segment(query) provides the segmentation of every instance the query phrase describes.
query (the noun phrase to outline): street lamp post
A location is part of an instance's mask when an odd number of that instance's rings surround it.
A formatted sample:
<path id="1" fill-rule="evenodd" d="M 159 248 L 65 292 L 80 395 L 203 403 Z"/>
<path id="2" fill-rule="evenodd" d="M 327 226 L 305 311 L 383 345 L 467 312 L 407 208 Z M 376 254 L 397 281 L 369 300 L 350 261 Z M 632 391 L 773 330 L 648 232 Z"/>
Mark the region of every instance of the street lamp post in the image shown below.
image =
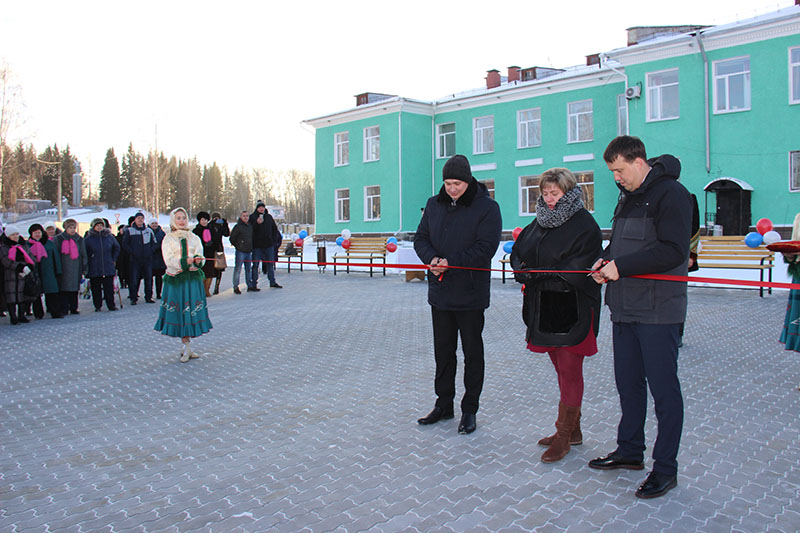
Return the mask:
<path id="1" fill-rule="evenodd" d="M 62 175 L 61 162 L 44 161 L 37 158 L 36 161 L 42 164 L 47 165 L 58 165 L 58 173 L 57 210 L 58 222 L 62 222 Z"/>

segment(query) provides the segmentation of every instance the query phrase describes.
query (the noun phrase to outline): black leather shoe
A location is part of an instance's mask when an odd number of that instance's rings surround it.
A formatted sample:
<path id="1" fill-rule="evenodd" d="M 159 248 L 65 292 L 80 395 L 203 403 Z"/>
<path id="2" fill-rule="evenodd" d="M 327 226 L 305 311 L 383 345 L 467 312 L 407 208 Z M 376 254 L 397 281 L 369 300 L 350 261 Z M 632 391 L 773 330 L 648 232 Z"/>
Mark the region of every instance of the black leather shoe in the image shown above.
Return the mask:
<path id="1" fill-rule="evenodd" d="M 235 295 L 236 294 L 241 294 L 241 292 L 239 288 L 238 287 L 234 287 L 233 291 Z"/>
<path id="2" fill-rule="evenodd" d="M 145 299 L 146 304 L 147 303 L 150 303 L 151 304 L 156 302 L 152 299 Z"/>
<path id="3" fill-rule="evenodd" d="M 269 285 L 271 286 L 269 287 L 274 288 L 283 288 L 282 286 L 277 283 L 273 283 Z"/>
<path id="4" fill-rule="evenodd" d="M 436 405 L 429 414 L 422 418 L 418 419 L 418 423 L 422 425 L 428 425 L 433 424 L 441 420 L 454 419 L 454 413 L 452 410 L 446 411 L 442 408 Z"/>
<path id="5" fill-rule="evenodd" d="M 458 429 L 458 434 L 470 434 L 476 430 L 476 415 L 473 413 L 463 413 L 461 419 Z"/>
<path id="6" fill-rule="evenodd" d="M 670 475 L 659 473 L 655 471 L 651 471 L 645 481 L 640 485 L 635 494 L 636 497 L 646 499 L 659 497 L 667 493 L 668 491 L 677 486 L 677 477 L 674 475 Z"/>
<path id="7" fill-rule="evenodd" d="M 641 470 L 645 467 L 642 460 L 628 459 L 614 453 L 607 454 L 607 456 L 591 460 L 588 464 L 591 468 L 603 470 L 623 469 L 636 470 Z"/>

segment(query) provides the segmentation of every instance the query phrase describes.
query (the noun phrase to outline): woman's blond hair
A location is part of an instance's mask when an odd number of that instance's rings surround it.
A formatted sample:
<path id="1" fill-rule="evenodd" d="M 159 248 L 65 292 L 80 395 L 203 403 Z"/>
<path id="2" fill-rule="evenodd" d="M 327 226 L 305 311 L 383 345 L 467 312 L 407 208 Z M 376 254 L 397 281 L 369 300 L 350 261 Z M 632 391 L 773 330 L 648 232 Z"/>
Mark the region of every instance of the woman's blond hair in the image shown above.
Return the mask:
<path id="1" fill-rule="evenodd" d="M 555 167 L 547 170 L 542 173 L 539 179 L 539 187 L 540 191 L 546 184 L 553 184 L 559 188 L 565 194 L 576 187 L 577 187 L 577 179 L 571 171 L 562 167 Z"/>

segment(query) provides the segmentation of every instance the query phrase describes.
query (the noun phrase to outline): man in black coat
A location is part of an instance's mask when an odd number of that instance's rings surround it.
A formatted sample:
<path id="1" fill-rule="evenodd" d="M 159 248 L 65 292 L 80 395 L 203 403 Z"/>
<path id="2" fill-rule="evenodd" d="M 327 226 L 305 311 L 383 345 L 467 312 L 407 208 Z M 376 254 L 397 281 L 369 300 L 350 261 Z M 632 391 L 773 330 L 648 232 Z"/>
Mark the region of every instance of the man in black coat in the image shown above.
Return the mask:
<path id="1" fill-rule="evenodd" d="M 606 456 L 590 461 L 589 466 L 596 469 L 643 469 L 648 385 L 653 397 L 659 432 L 653 450 L 654 468 L 635 493 L 638 498 L 652 498 L 660 496 L 677 486 L 677 456 L 683 424 L 683 402 L 677 371 L 679 329 L 686 317 L 687 283 L 683 281 L 663 281 L 631 277 L 646 274 L 687 275 L 692 216 L 691 198 L 687 190 L 678 182 L 680 163 L 675 157 L 666 154 L 648 161 L 643 142 L 636 137 L 620 136 L 613 140 L 606 149 L 604 158 L 622 193 L 615 211 L 610 243 L 592 269 L 596 283 L 608 283 L 604 299 L 612 312 L 615 380 L 620 398 L 622 415 L 618 428 L 617 449 Z"/>
<path id="2" fill-rule="evenodd" d="M 253 230 L 253 244 L 251 274 L 251 282 L 256 289 L 259 273 L 259 265 L 263 262 L 267 262 L 267 274 L 271 288 L 282 288 L 277 282 L 275 278 L 275 253 L 274 246 L 280 246 L 280 242 L 274 243 L 274 236 L 278 231 L 277 226 L 272 216 L 266 211 L 266 207 L 263 201 L 259 200 L 255 211 L 249 216 L 249 223 Z"/>
<path id="3" fill-rule="evenodd" d="M 484 374 L 484 350 L 482 336 L 485 309 L 490 305 L 491 260 L 498 248 L 502 226 L 500 211 L 496 202 L 489 197 L 486 187 L 472 176 L 469 161 L 462 155 L 455 155 L 445 163 L 443 170 L 444 183 L 438 195 L 431 197 L 428 201 L 415 237 L 414 248 L 422 262 L 430 266 L 428 300 L 431 305 L 436 366 L 435 384 L 436 404 L 432 411 L 417 422 L 426 425 L 454 417 L 455 378 L 457 366 L 456 352 L 459 333 L 461 338 L 465 370 L 464 378 L 465 392 L 461 402 L 462 417 L 458 430 L 463 435 L 476 430 L 476 418 Z"/>

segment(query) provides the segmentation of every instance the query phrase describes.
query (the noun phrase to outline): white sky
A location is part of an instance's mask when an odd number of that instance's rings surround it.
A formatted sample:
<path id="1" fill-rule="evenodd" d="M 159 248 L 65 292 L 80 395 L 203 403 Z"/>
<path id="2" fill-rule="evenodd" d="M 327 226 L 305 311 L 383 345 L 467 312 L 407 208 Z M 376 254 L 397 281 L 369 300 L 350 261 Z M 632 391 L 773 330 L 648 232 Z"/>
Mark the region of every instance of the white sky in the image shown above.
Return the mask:
<path id="1" fill-rule="evenodd" d="M 107 148 L 112 146 L 120 159 L 130 141 L 140 153 L 152 149 L 158 124 L 158 150 L 184 158 L 196 156 L 202 165 L 217 162 L 228 167 L 314 170 L 314 135 L 300 126 L 302 120 L 354 107 L 356 94 L 369 91 L 427 100 L 484 85 L 486 71 L 495 67 L 504 74 L 508 65 L 565 67 L 584 63 L 586 55 L 626 46 L 626 28 L 633 26 L 687 24 L 724 24 L 793 5 L 793 0 L 582 0 L 542 1 L 408 0 L 404 2 L 307 0 L 302 2 L 141 0 L 137 2 L 8 0 L 0 10 L 0 60 L 6 60 L 23 92 L 25 124 L 11 134 L 12 141 L 32 142 L 39 151 L 49 144 L 69 145 L 93 180 L 98 180 Z"/>

